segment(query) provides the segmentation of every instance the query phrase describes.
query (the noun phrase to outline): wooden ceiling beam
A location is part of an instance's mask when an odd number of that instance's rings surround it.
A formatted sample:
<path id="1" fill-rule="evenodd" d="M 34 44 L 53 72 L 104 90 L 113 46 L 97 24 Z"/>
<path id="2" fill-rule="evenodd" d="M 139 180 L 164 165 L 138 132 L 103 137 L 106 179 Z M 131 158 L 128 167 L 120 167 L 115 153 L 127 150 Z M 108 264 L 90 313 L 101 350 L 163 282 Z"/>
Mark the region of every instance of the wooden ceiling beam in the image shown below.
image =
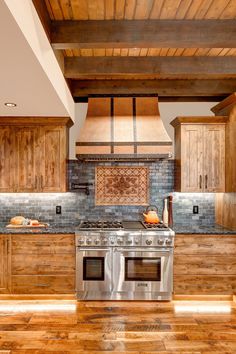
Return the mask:
<path id="1" fill-rule="evenodd" d="M 66 78 L 74 79 L 91 78 L 105 78 L 129 78 L 130 76 L 133 78 L 185 78 L 189 79 L 192 78 L 231 78 L 236 77 L 236 62 L 235 57 L 191 57 L 65 57 L 65 70 L 64 74 Z"/>
<path id="2" fill-rule="evenodd" d="M 145 94 L 157 94 L 161 97 L 211 97 L 226 96 L 236 91 L 236 79 L 214 80 L 165 80 L 160 80 L 71 80 L 71 89 L 73 97 L 82 97 L 98 95 L 132 95 L 136 94 L 140 95 Z"/>
<path id="3" fill-rule="evenodd" d="M 52 46 L 56 49 L 96 48 L 236 48 L 236 31 L 235 20 L 134 20 L 130 21 L 120 20 L 88 20 L 84 21 L 69 20 L 65 21 L 52 21 L 51 34 L 51 40 Z"/>

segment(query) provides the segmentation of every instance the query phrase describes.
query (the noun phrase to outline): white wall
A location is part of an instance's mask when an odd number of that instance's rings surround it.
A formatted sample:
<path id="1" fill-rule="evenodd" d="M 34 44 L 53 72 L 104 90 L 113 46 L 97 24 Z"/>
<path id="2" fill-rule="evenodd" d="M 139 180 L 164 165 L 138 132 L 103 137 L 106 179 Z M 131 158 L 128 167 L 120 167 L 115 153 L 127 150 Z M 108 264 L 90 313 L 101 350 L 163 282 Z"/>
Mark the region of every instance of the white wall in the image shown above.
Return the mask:
<path id="1" fill-rule="evenodd" d="M 185 103 L 183 102 L 170 102 L 166 103 L 159 103 L 160 114 L 166 129 L 171 139 L 174 141 L 174 131 L 173 127 L 169 124 L 175 117 L 180 116 L 196 116 L 201 115 L 199 116 L 213 115 L 213 113 L 209 110 L 218 103 L 214 102 L 201 102 L 203 103 L 197 102 L 198 103 L 190 102 Z M 75 110 L 75 122 L 74 126 L 70 130 L 70 159 L 75 159 L 75 147 L 76 139 L 78 139 L 80 129 L 86 117 L 88 103 L 77 103 Z"/>
<path id="2" fill-rule="evenodd" d="M 74 125 L 70 128 L 69 139 L 69 158 L 71 159 L 75 159 L 75 147 L 76 141 L 78 138 L 80 130 L 83 124 L 86 117 L 88 104 L 86 103 L 76 103 L 75 106 L 75 112 Z"/>

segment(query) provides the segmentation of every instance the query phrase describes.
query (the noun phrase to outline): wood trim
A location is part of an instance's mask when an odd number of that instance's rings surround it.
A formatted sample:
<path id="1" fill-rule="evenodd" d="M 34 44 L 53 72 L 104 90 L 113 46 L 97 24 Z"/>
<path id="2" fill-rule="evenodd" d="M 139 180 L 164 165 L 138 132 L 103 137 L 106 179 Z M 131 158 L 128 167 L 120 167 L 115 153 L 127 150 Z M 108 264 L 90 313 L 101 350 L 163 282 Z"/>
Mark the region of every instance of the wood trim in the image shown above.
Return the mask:
<path id="1" fill-rule="evenodd" d="M 71 92 L 74 97 L 84 97 L 94 95 L 131 95 L 148 94 L 158 94 L 158 97 L 191 97 L 195 98 L 196 96 L 205 97 L 213 96 L 212 97 L 226 96 L 232 93 L 236 87 L 236 79 L 209 80 L 199 79 L 188 80 L 180 79 L 181 80 L 174 79 L 170 80 L 166 79 L 154 80 L 120 80 L 71 80 Z"/>
<path id="2" fill-rule="evenodd" d="M 87 20 L 81 21 L 77 20 L 57 21 L 52 21 L 51 34 L 51 41 L 52 45 L 55 49 L 98 48 L 185 48 L 235 48 L 236 44 L 236 32 L 234 20 L 197 20 L 134 20 L 130 21 L 120 20 L 111 20 L 107 21 L 97 20 Z"/>
<path id="3" fill-rule="evenodd" d="M 0 117 L 0 125 L 4 125 L 13 126 L 17 125 L 30 126 L 42 126 L 49 125 L 54 126 L 52 125 L 59 126 L 65 126 L 70 127 L 74 124 L 71 118 L 69 117 L 21 117 L 11 116 L 7 116 L 5 117 Z"/>
<path id="4" fill-rule="evenodd" d="M 217 115 L 221 115 L 222 113 L 225 115 L 231 114 L 230 113 L 230 112 L 234 104 L 235 106 L 236 102 L 236 92 L 235 92 L 229 96 L 215 106 L 211 108 L 211 111 Z"/>
<path id="5" fill-rule="evenodd" d="M 198 77 L 199 78 L 236 78 L 236 61 L 234 57 L 204 57 L 199 56 L 185 57 L 180 57 L 174 56 L 172 57 L 65 57 L 65 77 L 72 79 L 79 79 L 91 77 L 102 78 L 108 75 L 112 76 L 115 78 L 128 78 L 131 76 L 137 78 L 153 78 L 153 76 L 159 79 L 168 78 L 190 79 Z"/>
<path id="6" fill-rule="evenodd" d="M 38 15 L 43 26 L 46 34 L 49 40 L 50 40 L 51 34 L 51 20 L 44 0 L 32 0 L 33 3 Z"/>
<path id="7" fill-rule="evenodd" d="M 228 120 L 228 117 L 226 116 L 178 116 L 180 117 L 176 117 L 170 124 L 174 127 L 176 127 L 181 124 L 226 124 Z"/>
<path id="8" fill-rule="evenodd" d="M 173 301 L 212 301 L 233 301 L 234 295 L 195 295 L 189 295 L 185 294 L 181 295 L 174 294 L 173 297 Z"/>

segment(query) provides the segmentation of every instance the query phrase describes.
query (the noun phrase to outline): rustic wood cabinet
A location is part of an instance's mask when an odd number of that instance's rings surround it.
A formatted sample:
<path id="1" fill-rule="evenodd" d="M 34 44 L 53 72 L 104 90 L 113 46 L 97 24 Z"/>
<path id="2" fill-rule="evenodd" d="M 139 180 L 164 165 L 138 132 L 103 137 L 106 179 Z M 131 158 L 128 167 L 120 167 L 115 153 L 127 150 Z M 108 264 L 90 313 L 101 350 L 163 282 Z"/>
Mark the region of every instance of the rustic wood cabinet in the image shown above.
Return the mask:
<path id="1" fill-rule="evenodd" d="M 174 293 L 178 295 L 233 295 L 236 291 L 236 235 L 178 235 L 177 233 L 175 240 L 174 263 Z"/>
<path id="2" fill-rule="evenodd" d="M 11 272 L 11 264 L 10 243 L 10 237 L 6 235 L 0 235 L 0 294 L 8 293 L 10 292 Z"/>
<path id="3" fill-rule="evenodd" d="M 0 192 L 3 192 L 14 191 L 14 185 L 15 177 L 13 173 L 14 169 L 14 153 L 15 149 L 14 144 L 14 140 L 11 129 L 13 129 L 9 126 L 4 126 L 0 127 Z"/>
<path id="4" fill-rule="evenodd" d="M 67 190 L 66 169 L 66 161 L 68 154 L 68 128 L 71 124 L 70 118 L 17 118 L 11 117 L 11 119 L 7 118 L 0 119 L 0 192 L 63 192 Z"/>
<path id="5" fill-rule="evenodd" d="M 175 129 L 175 190 L 183 192 L 225 192 L 225 125 L 228 117 L 178 117 L 171 123 Z"/>
<path id="6" fill-rule="evenodd" d="M 40 235 L 22 234 L 17 235 L 15 234 L 10 236 L 12 237 L 12 255 L 11 259 L 12 269 L 11 273 L 12 291 L 13 294 L 67 294 L 75 292 L 75 244 L 74 235 L 53 235 L 44 234 Z"/>

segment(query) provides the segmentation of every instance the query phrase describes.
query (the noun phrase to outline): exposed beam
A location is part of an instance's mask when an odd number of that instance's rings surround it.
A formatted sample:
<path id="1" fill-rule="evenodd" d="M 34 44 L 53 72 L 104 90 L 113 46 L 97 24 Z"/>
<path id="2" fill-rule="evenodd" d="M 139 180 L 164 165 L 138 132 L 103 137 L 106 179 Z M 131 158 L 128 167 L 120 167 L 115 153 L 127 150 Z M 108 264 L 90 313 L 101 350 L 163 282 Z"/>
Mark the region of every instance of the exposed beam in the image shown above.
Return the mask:
<path id="1" fill-rule="evenodd" d="M 236 91 L 236 79 L 214 80 L 165 80 L 160 80 L 79 80 L 73 80 L 71 83 L 71 89 L 73 97 L 82 97 L 98 95 L 111 95 L 156 94 L 160 97 L 220 97 L 226 96 Z"/>
<path id="2" fill-rule="evenodd" d="M 235 20 L 134 20 L 130 21 L 120 20 L 104 20 L 72 21 L 68 20 L 66 21 L 52 21 L 51 36 L 51 42 L 54 48 L 58 49 L 93 48 L 156 48 L 236 48 L 236 25 Z"/>
<path id="3" fill-rule="evenodd" d="M 189 78 L 229 78 L 236 77 L 236 57 L 199 57 L 194 57 L 65 57 L 65 77 L 73 79 L 90 78 L 100 77 L 101 78 L 107 77 L 122 78 L 128 77 L 137 78 Z"/>

